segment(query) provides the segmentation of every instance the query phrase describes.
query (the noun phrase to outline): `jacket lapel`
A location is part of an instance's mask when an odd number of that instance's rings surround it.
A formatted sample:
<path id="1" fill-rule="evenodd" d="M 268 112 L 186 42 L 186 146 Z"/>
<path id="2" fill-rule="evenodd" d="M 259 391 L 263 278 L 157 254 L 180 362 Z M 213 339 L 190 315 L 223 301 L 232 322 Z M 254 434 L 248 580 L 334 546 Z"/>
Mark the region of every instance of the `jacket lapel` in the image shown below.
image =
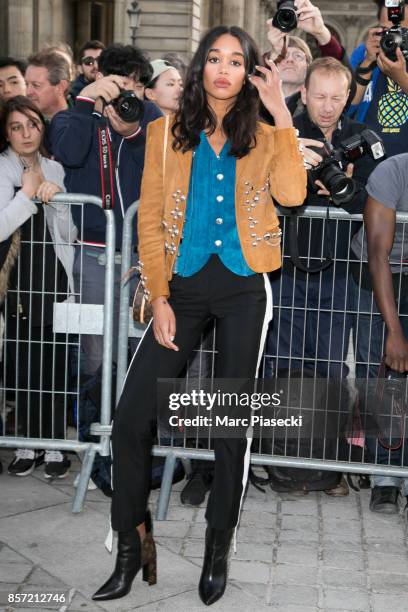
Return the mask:
<path id="1" fill-rule="evenodd" d="M 248 161 L 249 156 L 248 155 L 242 158 L 238 159 L 237 158 L 236 167 L 236 189 L 239 187 L 242 177 L 247 167 Z"/>

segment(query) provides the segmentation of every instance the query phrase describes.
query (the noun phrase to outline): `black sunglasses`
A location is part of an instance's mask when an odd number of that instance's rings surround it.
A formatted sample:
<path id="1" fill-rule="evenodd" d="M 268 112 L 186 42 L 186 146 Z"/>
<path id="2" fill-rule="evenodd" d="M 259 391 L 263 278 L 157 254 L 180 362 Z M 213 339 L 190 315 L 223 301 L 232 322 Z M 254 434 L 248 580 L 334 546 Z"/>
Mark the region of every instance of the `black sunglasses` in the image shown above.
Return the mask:
<path id="1" fill-rule="evenodd" d="M 97 62 L 97 58 L 95 58 L 91 56 L 85 56 L 81 61 L 81 63 L 87 66 L 90 66 Z"/>

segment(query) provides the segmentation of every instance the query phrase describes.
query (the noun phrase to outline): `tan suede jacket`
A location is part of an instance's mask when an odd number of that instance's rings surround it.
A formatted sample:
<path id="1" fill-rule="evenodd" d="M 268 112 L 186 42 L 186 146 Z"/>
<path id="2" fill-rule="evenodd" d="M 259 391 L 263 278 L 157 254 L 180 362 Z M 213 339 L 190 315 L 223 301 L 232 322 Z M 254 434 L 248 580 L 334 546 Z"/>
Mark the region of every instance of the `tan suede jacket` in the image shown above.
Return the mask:
<path id="1" fill-rule="evenodd" d="M 237 228 L 244 258 L 251 269 L 256 272 L 270 272 L 281 266 L 280 238 L 281 232 L 272 197 L 283 206 L 299 206 L 304 202 L 306 195 L 306 171 L 295 128 L 278 129 L 258 122 L 256 145 L 244 158 L 237 159 L 236 170 L 235 203 Z M 161 118 L 148 124 L 145 161 L 138 216 L 139 268 L 146 297 L 151 301 L 160 296 L 170 296 L 169 285 L 183 230 L 192 161 L 192 152 L 182 153 L 172 149 L 173 138 L 169 128 L 164 174 L 163 167 L 165 119 Z"/>

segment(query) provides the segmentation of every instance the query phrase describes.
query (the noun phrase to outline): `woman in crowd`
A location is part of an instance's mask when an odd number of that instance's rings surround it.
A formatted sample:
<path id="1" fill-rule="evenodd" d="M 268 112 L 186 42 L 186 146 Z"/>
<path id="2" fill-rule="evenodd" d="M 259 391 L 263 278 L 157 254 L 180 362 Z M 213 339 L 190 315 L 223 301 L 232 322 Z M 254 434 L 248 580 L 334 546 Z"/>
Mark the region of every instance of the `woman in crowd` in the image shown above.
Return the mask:
<path id="1" fill-rule="evenodd" d="M 259 53 L 253 40 L 241 28 L 220 26 L 211 30 L 204 36 L 190 65 L 179 111 L 174 120 L 161 118 L 149 126 L 138 225 L 141 278 L 153 309 L 153 316 L 130 366 L 113 423 L 113 475 L 112 526 L 118 533 L 118 556 L 113 574 L 94 596 L 95 600 L 114 599 L 128 594 L 135 575 L 143 566 L 143 578 L 150 584 L 156 583 L 156 560 L 150 515 L 147 509 L 152 442 L 156 425 L 157 379 L 177 377 L 209 320 L 217 321 L 215 378 L 250 379 L 256 376 L 272 311 L 271 291 L 267 273 L 280 267 L 280 229 L 272 198 L 287 206 L 299 205 L 306 197 L 306 176 L 303 159 L 290 115 L 285 105 L 278 71 L 272 62 L 269 69 L 260 67 Z M 204 563 L 198 592 L 204 604 L 212 604 L 224 594 L 227 577 L 227 560 L 234 529 L 237 525 L 247 478 L 251 438 L 247 431 L 247 439 L 214 438 L 215 472 L 206 513 L 207 525 Z M 275 119 L 275 127 L 266 126 L 258 121 L 259 98 Z"/>
<path id="2" fill-rule="evenodd" d="M 164 115 L 168 115 L 176 113 L 179 107 L 181 94 L 183 90 L 183 80 L 178 70 L 167 61 L 159 59 L 151 62 L 153 73 L 151 80 L 146 86 L 145 91 L 145 98 L 153 102 L 157 105 Z"/>
<path id="3" fill-rule="evenodd" d="M 5 346 L 2 378 L 9 389 L 15 389 L 15 434 L 29 437 L 64 438 L 64 378 L 66 351 L 64 345 L 55 345 L 52 327 L 53 303 L 67 298 L 67 278 L 72 281 L 73 243 L 75 232 L 68 206 L 43 206 L 32 203 L 34 197 L 47 204 L 57 192 L 64 191 L 64 171 L 60 164 L 47 158 L 43 145 L 45 126 L 44 118 L 33 103 L 26 97 L 16 96 L 3 105 L 0 121 L 0 246 L 2 264 L 0 272 L 0 301 L 4 302 L 7 292 L 7 300 L 4 305 L 5 327 Z M 45 477 L 64 477 L 69 467 L 69 461 L 61 452 L 52 451 L 40 452 L 29 449 L 17 449 L 8 470 L 11 475 L 26 476 L 45 459 Z"/>

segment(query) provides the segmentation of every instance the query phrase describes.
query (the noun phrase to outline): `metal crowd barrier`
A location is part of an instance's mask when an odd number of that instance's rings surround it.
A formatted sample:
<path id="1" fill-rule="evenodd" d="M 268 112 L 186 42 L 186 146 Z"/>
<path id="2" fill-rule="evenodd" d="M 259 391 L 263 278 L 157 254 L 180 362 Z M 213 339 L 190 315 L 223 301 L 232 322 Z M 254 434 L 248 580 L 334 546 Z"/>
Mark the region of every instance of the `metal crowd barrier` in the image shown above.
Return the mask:
<path id="1" fill-rule="evenodd" d="M 372 302 L 369 310 L 360 310 L 360 295 L 357 299 L 357 306 L 350 305 L 349 296 L 351 277 L 357 278 L 357 287 L 362 281 L 363 257 L 350 256 L 350 245 L 355 232 L 362 226 L 362 215 L 350 215 L 344 210 L 330 207 L 330 227 L 328 235 L 334 255 L 331 267 L 333 279 L 332 296 L 337 288 L 337 274 L 345 275 L 344 307 L 333 302 L 323 305 L 318 297 L 318 305 L 311 306 L 306 300 L 302 306 L 296 303 L 294 286 L 292 298 L 284 302 L 279 280 L 273 280 L 274 318 L 272 324 L 278 327 L 277 337 L 282 332 L 285 320 L 284 313 L 292 315 L 291 324 L 297 324 L 296 317 L 300 313 L 304 318 L 303 341 L 308 331 L 307 314 L 314 311 L 318 321 L 326 321 L 322 334 L 329 346 L 328 355 L 320 357 L 318 346 L 312 360 L 307 355 L 304 340 L 299 354 L 280 354 L 279 343 L 276 351 L 269 353 L 266 348 L 260 377 L 267 376 L 268 362 L 286 361 L 288 381 L 293 381 L 292 373 L 312 361 L 312 372 L 323 380 L 330 381 L 334 371 L 340 385 L 345 385 L 349 398 L 346 412 L 352 416 L 357 394 L 355 374 L 356 366 L 379 367 L 379 363 L 364 363 L 357 361 L 359 340 L 357 329 L 363 315 L 374 321 L 375 315 Z M 339 449 L 338 437 L 347 435 L 338 428 L 335 453 L 325 454 L 324 445 L 319 457 L 314 453 L 312 440 L 309 452 L 287 452 L 287 439 L 282 452 L 282 442 L 277 453 L 273 439 L 267 452 L 263 452 L 262 440 L 253 440 L 251 459 L 252 465 L 304 468 L 370 475 L 374 474 L 403 477 L 408 477 L 408 470 L 403 451 L 401 465 L 394 465 L 391 454 L 383 464 L 368 458 L 364 443 L 364 432 L 356 431 L 353 421 L 348 429 L 346 457 Z M 170 496 L 173 473 L 177 459 L 215 460 L 210 438 L 203 440 L 168 440 L 153 447 L 153 454 L 166 458 L 156 518 L 165 519 Z M 141 335 L 141 329 L 131 321 L 129 309 L 129 295 L 125 284 L 122 290 L 122 302 L 118 354 L 117 401 L 122 388 L 127 369 L 127 335 Z M 302 261 L 311 266 L 325 259 L 326 240 L 316 247 L 310 227 L 319 219 L 321 223 L 326 217 L 326 208 L 308 207 L 301 212 L 295 222 L 300 231 L 305 232 L 305 222 L 309 226 L 308 249 L 307 258 Z M 196 350 L 194 378 L 206 377 L 213 369 L 215 355 L 213 339 L 209 344 L 208 336 Z M 124 274 L 128 268 L 131 239 L 131 227 L 137 207 L 136 202 L 126 213 L 124 224 L 122 255 L 122 270 Z M 280 214 L 284 240 L 288 239 L 288 220 L 293 212 L 283 209 Z M 334 321 L 336 317 L 344 322 L 343 337 L 334 336 Z M 397 224 L 403 227 L 404 237 L 408 214 L 397 214 Z M 353 460 L 351 442 L 354 437 L 361 456 Z M 308 275 L 309 281 L 303 276 L 303 290 L 308 294 L 312 275 Z M 337 256 L 341 235 L 343 240 L 348 239 L 342 254 Z M 297 269 L 292 276 L 297 286 L 303 274 Z M 364 414 L 358 414 L 357 430 L 360 425 L 364 427 Z M 368 340 L 379 331 L 370 327 Z M 284 254 L 283 264 L 287 269 L 289 256 Z M 329 414 L 332 408 L 326 396 L 326 409 Z M 368 372 L 360 382 L 366 383 L 370 380 Z M 405 415 L 404 420 L 402 450 L 405 442 Z M 313 275 L 321 283 L 322 275 L 318 273 Z M 326 444 L 326 429 L 321 434 Z M 189 369 L 186 376 L 186 388 L 188 388 Z M 344 358 L 337 353 L 340 345 Z M 327 370 L 325 375 L 319 374 L 322 368 Z M 400 279 L 404 276 L 402 261 Z M 408 312 L 400 312 L 401 317 L 407 316 Z M 327 225 L 323 232 L 327 235 Z M 331 353 L 331 345 L 335 354 Z"/>
<path id="2" fill-rule="evenodd" d="M 109 456 L 109 440 L 111 432 L 111 403 L 113 336 L 113 298 L 115 255 L 115 230 L 113 212 L 106 210 L 106 253 L 105 299 L 103 306 L 83 304 L 80 292 L 75 295 L 75 303 L 69 300 L 70 292 L 57 286 L 57 275 L 53 289 L 34 287 L 32 281 L 37 266 L 45 267 L 45 247 L 54 247 L 51 241 L 28 241 L 24 248 L 31 249 L 31 269 L 28 290 L 20 285 L 20 276 L 16 289 L 9 290 L 4 307 L 3 358 L 0 374 L 0 410 L 1 424 L 0 447 L 50 449 L 85 453 L 78 486 L 73 504 L 73 512 L 79 512 L 82 508 L 95 455 Z M 274 325 L 277 338 L 283 337 L 285 324 L 290 339 L 299 320 L 303 321 L 300 344 L 289 343 L 289 351 L 282 351 L 278 340 L 274 350 L 265 351 L 260 377 L 268 378 L 268 367 L 280 371 L 279 362 L 284 362 L 287 380 L 292 382 L 306 366 L 323 380 L 331 381 L 330 367 L 346 387 L 352 400 L 357 394 L 355 369 L 372 366 L 378 368 L 380 363 L 361 360 L 358 342 L 365 341 L 357 331 L 365 316 L 371 321 L 366 340 L 370 343 L 380 334 L 384 343 L 384 332 L 375 326 L 376 316 L 373 303 L 368 307 L 360 302 L 365 271 L 362 257 L 350 256 L 350 243 L 362 220 L 361 215 L 351 215 L 340 209 L 331 208 L 329 240 L 334 255 L 332 265 L 322 274 L 332 273 L 332 286 L 328 303 L 320 302 L 322 275 L 316 272 L 317 304 L 300 303 L 295 295 L 296 287 L 303 286 L 304 296 L 310 293 L 310 275 L 306 279 L 298 269 L 293 275 L 293 286 L 284 294 L 279 278 L 271 278 L 274 289 Z M 255 465 L 321 469 L 340 472 L 408 477 L 404 453 L 406 416 L 402 412 L 402 457 L 399 465 L 393 464 L 391 453 L 385 463 L 369 460 L 362 445 L 359 461 L 354 460 L 350 451 L 346 458 L 337 444 L 334 454 L 322 451 L 318 457 L 314 451 L 312 438 L 309 452 L 290 450 L 287 439 L 276 447 L 273 438 L 266 451 L 260 439 L 254 440 L 250 462 Z M 83 442 L 79 439 L 78 418 L 75 427 L 67 428 L 66 422 L 69 404 L 77 404 L 77 416 L 81 409 L 79 388 L 81 335 L 90 334 L 104 334 L 101 411 L 100 422 L 92 424 L 90 432 L 99 438 L 99 442 Z M 167 439 L 153 447 L 153 454 L 166 458 L 157 513 L 157 519 L 165 519 L 176 460 L 214 460 L 214 453 L 209 439 Z M 117 363 L 116 402 L 119 398 L 127 371 L 129 337 L 141 337 L 144 328 L 132 321 L 129 305 L 129 282 L 124 282 L 121 291 Z M 211 378 L 214 370 L 216 325 L 213 330 L 209 330 L 193 356 L 185 377 L 187 389 L 190 379 Z M 311 229 L 314 222 L 326 218 L 326 209 L 307 208 L 296 221 L 299 231 L 308 233 L 308 250 L 305 262 L 309 264 L 318 263 L 327 256 L 323 242 L 316 245 Z M 52 337 L 45 337 L 44 324 L 37 325 L 39 336 L 35 337 L 30 323 L 19 310 L 23 295 L 32 308 L 36 303 L 42 322 L 48 298 L 55 302 L 52 317 Z M 127 211 L 124 219 L 121 263 L 123 279 L 131 266 L 133 225 L 137 206 L 135 202 Z M 329 354 L 319 354 L 319 346 L 313 355 L 305 349 L 309 323 L 306 316 L 313 312 L 319 321 L 326 321 L 321 337 L 327 342 Z M 25 386 L 10 385 L 10 349 L 17 369 L 23 359 L 27 359 L 27 369 L 31 372 L 31 360 L 38 359 L 40 369 L 37 382 L 27 378 Z M 100 198 L 80 195 L 62 194 L 55 197 L 53 204 L 64 206 L 102 205 Z M 30 403 L 35 392 L 39 397 L 40 435 L 31 436 Z M 68 383 L 68 350 L 78 352 L 75 388 Z M 48 425 L 42 417 L 46 396 L 51 396 L 51 435 L 44 437 L 41 433 Z M 343 306 L 333 302 L 338 284 L 336 274 L 345 276 Z M 404 262 L 402 258 L 396 289 L 401 305 L 405 287 Z M 46 345 L 52 349 L 50 366 L 51 382 L 43 385 Z M 55 383 L 59 364 L 58 349 L 62 350 L 64 383 Z M 58 409 L 63 406 L 63 435 L 56 437 Z M 287 240 L 289 211 L 282 210 L 281 218 L 284 239 Z M 398 214 L 396 220 L 404 238 L 408 215 Z M 348 301 L 352 275 L 358 285 L 353 305 Z M 334 317 L 343 321 L 344 333 L 340 338 L 334 332 Z M 21 431 L 20 417 L 24 411 L 23 400 L 28 402 L 26 423 Z M 347 243 L 342 255 L 337 255 L 340 236 Z M 71 247 L 74 243 L 74 236 L 70 235 L 62 244 Z M 348 436 L 363 439 L 358 427 Z M 283 255 L 284 272 L 288 264 L 288 255 Z M 364 431 L 364 415 L 359 415 L 360 424 Z M 400 318 L 404 319 L 408 313 L 400 308 Z M 329 406 L 326 398 L 325 410 L 329 413 L 334 406 Z M 21 333 L 24 325 L 29 329 L 25 335 Z M 20 263 L 15 267 L 20 275 Z M 337 429 L 337 439 L 343 433 Z M 346 412 L 352 411 L 350 402 Z M 325 443 L 327 431 L 323 430 Z M 367 372 L 366 382 L 371 378 Z"/>
<path id="3" fill-rule="evenodd" d="M 113 210 L 103 210 L 106 222 L 105 279 L 104 305 L 86 304 L 82 302 L 82 269 L 84 247 L 71 221 L 71 208 L 80 205 L 83 218 L 85 205 L 103 208 L 101 198 L 79 194 L 57 194 L 45 210 L 44 226 L 40 233 L 34 234 L 33 217 L 29 236 L 22 237 L 19 256 L 14 267 L 14 283 L 9 289 L 2 309 L 4 322 L 0 376 L 0 447 L 23 448 L 79 452 L 84 454 L 79 480 L 73 503 L 73 512 L 81 512 L 95 455 L 109 456 L 109 448 L 111 412 L 113 310 L 113 297 L 115 254 L 115 228 Z M 79 435 L 79 423 L 81 415 L 80 387 L 81 371 L 81 339 L 83 334 L 103 334 L 103 358 L 101 384 L 100 427 L 92 432 L 100 437 L 98 442 L 82 442 Z M 63 253 L 68 269 L 72 270 L 74 250 L 79 248 L 80 286 L 68 286 L 65 273 L 56 256 L 56 249 Z M 54 220 L 56 209 L 65 211 L 66 221 L 59 224 Z M 52 219 L 46 224 L 45 218 Z"/>

